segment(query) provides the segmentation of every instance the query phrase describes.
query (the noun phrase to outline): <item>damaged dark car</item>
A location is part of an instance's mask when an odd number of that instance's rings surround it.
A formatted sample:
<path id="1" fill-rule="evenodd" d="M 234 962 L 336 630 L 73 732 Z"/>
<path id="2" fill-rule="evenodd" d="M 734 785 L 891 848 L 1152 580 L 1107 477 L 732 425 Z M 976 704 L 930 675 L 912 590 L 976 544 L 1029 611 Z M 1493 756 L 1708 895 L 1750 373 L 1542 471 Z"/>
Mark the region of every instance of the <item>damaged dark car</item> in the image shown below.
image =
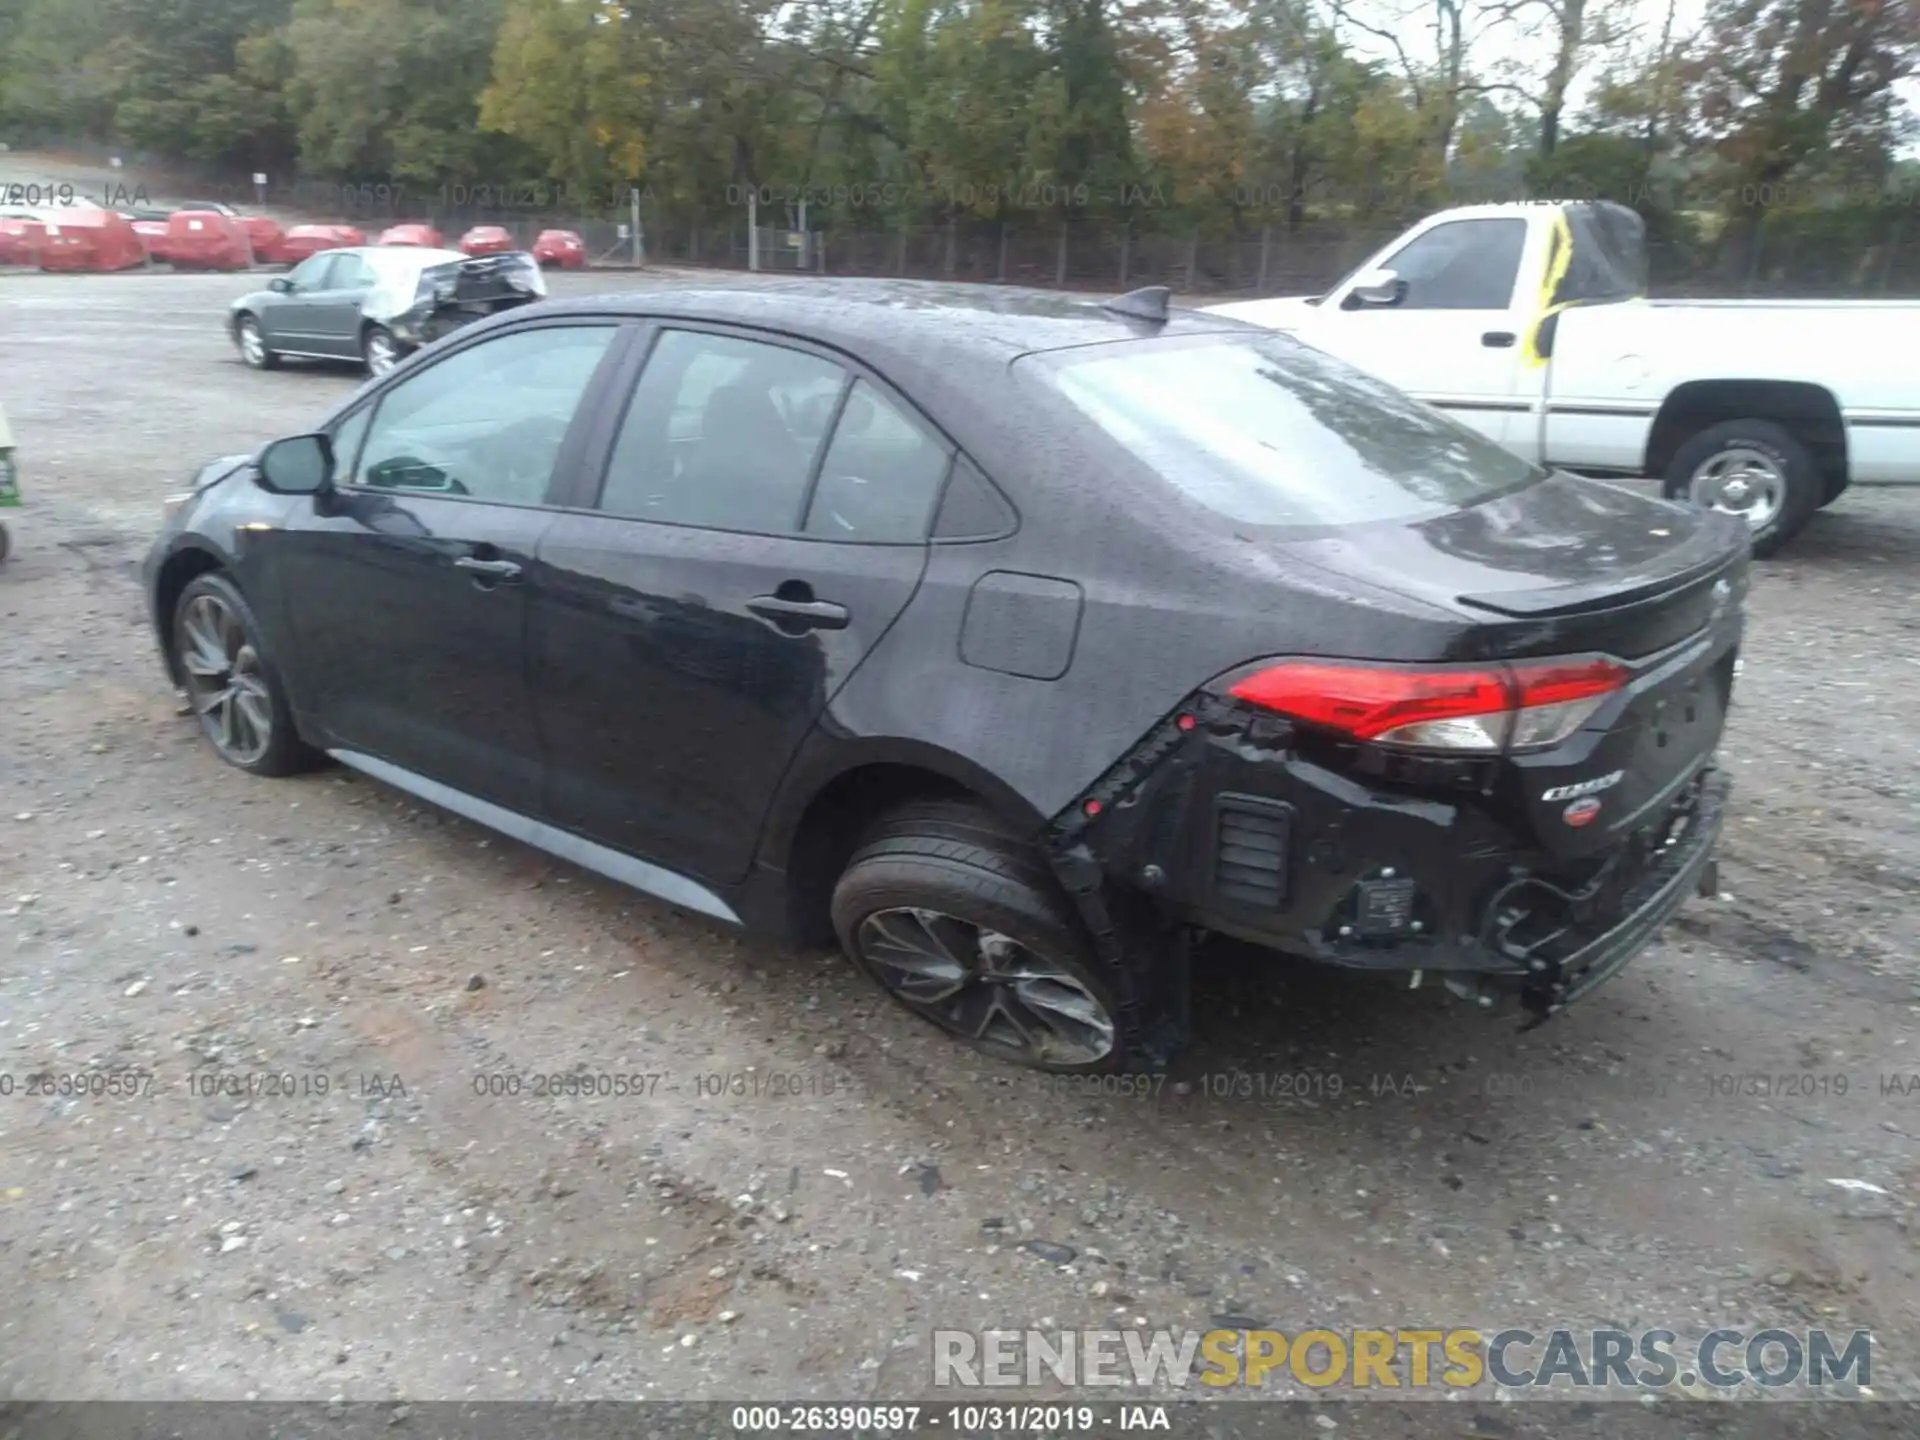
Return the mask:
<path id="1" fill-rule="evenodd" d="M 530 253 L 516 251 L 470 258 L 457 251 L 407 246 L 358 246 L 321 250 L 270 282 L 267 289 L 240 297 L 231 304 L 226 325 L 243 361 L 255 369 L 273 369 L 288 357 L 355 362 L 374 376 L 384 375 L 414 351 L 476 319 L 540 299 L 548 292 L 540 265 Z"/>
<path id="2" fill-rule="evenodd" d="M 1359 371 L 1270 331 L 1167 307 L 1163 290 L 1108 302 L 924 284 L 847 282 L 551 301 L 479 321 L 348 400 L 312 432 L 206 468 L 171 507 L 145 572 L 164 664 L 223 759 L 262 776 L 332 760 L 717 921 L 800 944 L 832 942 L 907 1009 L 995 1057 L 1055 1071 L 1161 1065 L 1187 1035 L 1190 950 L 1209 932 L 1253 942 L 1252 962 L 1385 972 L 1538 1022 L 1617 974 L 1691 894 L 1710 892 L 1728 781 L 1714 762 L 1736 670 L 1750 551 L 1740 521 L 1532 465 Z"/>

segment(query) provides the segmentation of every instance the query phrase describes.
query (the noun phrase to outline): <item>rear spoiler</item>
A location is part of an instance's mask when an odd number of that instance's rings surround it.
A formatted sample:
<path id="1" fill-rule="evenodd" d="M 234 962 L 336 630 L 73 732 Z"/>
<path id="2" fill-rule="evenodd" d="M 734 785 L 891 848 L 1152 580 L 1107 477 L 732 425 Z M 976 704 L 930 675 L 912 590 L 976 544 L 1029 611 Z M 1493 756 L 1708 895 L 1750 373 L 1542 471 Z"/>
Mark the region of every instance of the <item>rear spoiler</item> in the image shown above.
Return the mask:
<path id="1" fill-rule="evenodd" d="M 1530 620 L 1550 620 L 1602 606 L 1612 608 L 1633 604 L 1657 594 L 1684 590 L 1746 566 L 1747 552 L 1745 544 L 1745 522 L 1711 510 L 1702 517 L 1694 532 L 1647 573 L 1625 581 L 1613 575 L 1583 586 L 1561 586 L 1535 590 L 1457 597 L 1460 604 L 1502 616 Z"/>

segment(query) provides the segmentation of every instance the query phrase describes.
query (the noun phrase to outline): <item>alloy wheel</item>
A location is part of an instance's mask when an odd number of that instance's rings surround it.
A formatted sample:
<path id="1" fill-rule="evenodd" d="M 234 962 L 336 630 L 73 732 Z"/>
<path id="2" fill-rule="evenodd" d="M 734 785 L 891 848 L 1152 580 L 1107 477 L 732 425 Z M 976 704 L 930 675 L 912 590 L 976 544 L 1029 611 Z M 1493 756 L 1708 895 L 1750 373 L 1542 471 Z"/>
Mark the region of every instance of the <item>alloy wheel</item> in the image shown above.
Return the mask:
<path id="1" fill-rule="evenodd" d="M 860 954 L 884 987 L 925 1017 L 989 1050 L 1036 1065 L 1091 1065 L 1107 1057 L 1115 1045 L 1115 1022 L 1105 1006 L 1070 969 L 1049 960 L 1004 934 L 925 907 L 881 909 L 866 917 L 855 934 Z"/>
<path id="2" fill-rule="evenodd" d="M 248 319 L 242 321 L 239 330 L 239 342 L 243 358 L 246 363 L 257 368 L 262 365 L 266 357 L 266 350 L 263 338 L 255 321 Z"/>
<path id="3" fill-rule="evenodd" d="M 211 742 L 227 760 L 242 766 L 253 764 L 264 756 L 273 740 L 273 706 L 260 658 L 233 609 L 216 595 L 198 594 L 190 602 L 179 622 L 179 650 L 191 706 Z"/>
<path id="4" fill-rule="evenodd" d="M 370 376 L 382 376 L 394 369 L 399 360 L 398 350 L 391 336 L 382 330 L 371 330 L 367 336 L 365 344 L 365 356 Z"/>
<path id="5" fill-rule="evenodd" d="M 1754 532 L 1763 531 L 1778 518 L 1786 502 L 1788 480 L 1780 462 L 1762 450 L 1746 447 L 1732 447 L 1714 455 L 1697 467 L 1689 483 L 1688 496 L 1695 505 L 1743 517 Z"/>

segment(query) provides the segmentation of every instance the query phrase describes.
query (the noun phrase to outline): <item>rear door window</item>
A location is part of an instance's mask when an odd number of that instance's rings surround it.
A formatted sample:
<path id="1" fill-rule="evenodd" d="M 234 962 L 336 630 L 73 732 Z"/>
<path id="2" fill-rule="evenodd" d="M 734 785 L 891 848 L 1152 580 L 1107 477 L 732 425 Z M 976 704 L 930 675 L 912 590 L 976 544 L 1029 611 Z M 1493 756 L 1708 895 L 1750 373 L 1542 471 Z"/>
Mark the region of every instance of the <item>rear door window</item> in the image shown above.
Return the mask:
<path id="1" fill-rule="evenodd" d="M 863 379 L 856 381 L 836 424 L 806 516 L 805 532 L 828 540 L 905 543 L 924 540 L 950 459 L 949 447 L 876 387 Z"/>
<path id="2" fill-rule="evenodd" d="M 376 277 L 373 267 L 360 255 L 342 254 L 335 257 L 333 269 L 329 272 L 327 288 L 334 289 L 370 288 L 376 284 Z"/>
<path id="3" fill-rule="evenodd" d="M 1503 494 L 1544 477 L 1545 471 L 1400 391 L 1333 357 L 1281 335 L 1217 334 L 1090 345 L 1024 357 L 1016 368 L 1035 370 L 1094 423 L 1175 488 L 1233 521 L 1260 526 L 1321 527 L 1430 517 Z"/>
<path id="4" fill-rule="evenodd" d="M 672 524 L 788 536 L 801 528 L 810 485 L 837 399 L 851 377 L 839 364 L 799 349 L 710 332 L 670 329 L 662 333 L 649 356 L 614 447 L 599 507 L 610 513 Z"/>

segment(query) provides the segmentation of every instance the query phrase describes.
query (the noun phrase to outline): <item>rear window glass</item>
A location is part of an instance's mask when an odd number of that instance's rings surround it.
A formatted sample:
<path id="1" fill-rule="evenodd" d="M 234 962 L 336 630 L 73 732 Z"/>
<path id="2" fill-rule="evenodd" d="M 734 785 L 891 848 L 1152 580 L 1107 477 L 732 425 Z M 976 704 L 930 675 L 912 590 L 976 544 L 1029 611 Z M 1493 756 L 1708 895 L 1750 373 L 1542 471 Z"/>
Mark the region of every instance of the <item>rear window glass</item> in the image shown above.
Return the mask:
<path id="1" fill-rule="evenodd" d="M 1178 489 L 1233 521 L 1262 526 L 1330 526 L 1431 517 L 1494 497 L 1544 477 L 1546 472 L 1465 426 L 1335 358 L 1281 335 L 1208 335 L 1112 343 L 1044 353 L 1019 362 L 1037 367 L 1080 410 Z"/>

